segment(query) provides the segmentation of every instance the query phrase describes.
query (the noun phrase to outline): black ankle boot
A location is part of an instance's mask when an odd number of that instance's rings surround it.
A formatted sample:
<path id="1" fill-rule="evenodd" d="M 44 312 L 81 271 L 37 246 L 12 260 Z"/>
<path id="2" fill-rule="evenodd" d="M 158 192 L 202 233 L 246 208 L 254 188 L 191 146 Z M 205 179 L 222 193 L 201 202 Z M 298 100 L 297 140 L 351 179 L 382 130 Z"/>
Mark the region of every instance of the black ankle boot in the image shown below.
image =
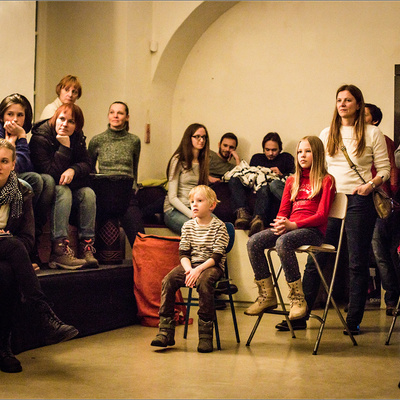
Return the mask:
<path id="1" fill-rule="evenodd" d="M 303 330 L 307 329 L 307 317 L 306 317 L 295 320 L 291 320 L 291 323 L 293 330 Z M 276 329 L 280 331 L 290 331 L 288 324 L 286 320 L 283 320 L 275 326 Z"/>
<path id="2" fill-rule="evenodd" d="M 12 352 L 10 343 L 11 335 L 11 331 L 1 332 L 0 343 L 0 367 L 1 371 L 9 373 L 17 373 L 22 371 L 22 367 L 19 361 Z"/>
<path id="3" fill-rule="evenodd" d="M 74 326 L 66 324 L 59 319 L 48 304 L 44 302 L 40 302 L 38 305 L 38 309 L 40 317 L 42 327 L 44 331 L 44 336 L 45 344 L 48 345 L 54 344 L 69 340 L 78 335 L 79 332 Z"/>

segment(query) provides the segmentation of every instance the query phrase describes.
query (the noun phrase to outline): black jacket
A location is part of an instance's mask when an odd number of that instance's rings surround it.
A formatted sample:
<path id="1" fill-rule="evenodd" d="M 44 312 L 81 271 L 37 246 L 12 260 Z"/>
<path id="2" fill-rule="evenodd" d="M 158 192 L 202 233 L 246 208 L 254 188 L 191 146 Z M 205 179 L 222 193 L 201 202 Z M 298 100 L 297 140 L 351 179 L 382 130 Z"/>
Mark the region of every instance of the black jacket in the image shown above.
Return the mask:
<path id="1" fill-rule="evenodd" d="M 71 146 L 70 148 L 63 146 L 56 138 L 57 133 L 49 124 L 49 120 L 42 120 L 35 124 L 32 129 L 32 136 L 29 143 L 31 155 L 31 159 L 36 172 L 50 174 L 54 179 L 57 186 L 62 173 L 71 167 L 76 173 L 70 185 L 68 185 L 72 190 L 90 186 L 90 182 L 89 175 L 91 171 L 91 160 L 87 150 L 86 139 L 82 131 L 75 132 L 70 136 Z"/>

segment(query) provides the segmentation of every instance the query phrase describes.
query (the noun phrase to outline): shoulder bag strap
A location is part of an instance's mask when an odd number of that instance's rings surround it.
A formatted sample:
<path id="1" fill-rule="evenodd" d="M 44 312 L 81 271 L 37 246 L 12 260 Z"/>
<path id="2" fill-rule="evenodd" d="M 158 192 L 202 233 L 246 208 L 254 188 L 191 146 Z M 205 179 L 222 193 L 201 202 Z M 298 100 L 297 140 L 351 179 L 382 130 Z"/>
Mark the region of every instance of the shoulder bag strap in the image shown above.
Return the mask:
<path id="1" fill-rule="evenodd" d="M 349 164 L 350 168 L 354 170 L 358 175 L 361 179 L 364 184 L 366 183 L 366 182 L 357 169 L 356 166 L 349 157 L 346 147 L 344 145 L 342 140 L 341 139 L 340 146 L 340 147 L 345 157 Z"/>

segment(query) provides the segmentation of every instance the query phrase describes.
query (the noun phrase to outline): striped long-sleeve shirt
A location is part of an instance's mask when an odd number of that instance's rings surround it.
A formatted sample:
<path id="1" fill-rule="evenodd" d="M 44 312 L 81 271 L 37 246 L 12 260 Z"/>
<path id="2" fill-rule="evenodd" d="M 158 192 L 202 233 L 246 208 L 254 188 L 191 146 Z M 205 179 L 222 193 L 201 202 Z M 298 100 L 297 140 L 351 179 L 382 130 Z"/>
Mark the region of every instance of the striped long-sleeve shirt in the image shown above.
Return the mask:
<path id="1" fill-rule="evenodd" d="M 229 236 L 225 225 L 221 220 L 214 216 L 212 220 L 207 226 L 200 226 L 195 219 L 191 219 L 184 224 L 182 228 L 179 249 L 180 258 L 186 257 L 190 259 L 193 266 L 199 265 L 212 257 L 216 263 L 223 271 L 226 257 L 226 248 L 229 242 Z"/>

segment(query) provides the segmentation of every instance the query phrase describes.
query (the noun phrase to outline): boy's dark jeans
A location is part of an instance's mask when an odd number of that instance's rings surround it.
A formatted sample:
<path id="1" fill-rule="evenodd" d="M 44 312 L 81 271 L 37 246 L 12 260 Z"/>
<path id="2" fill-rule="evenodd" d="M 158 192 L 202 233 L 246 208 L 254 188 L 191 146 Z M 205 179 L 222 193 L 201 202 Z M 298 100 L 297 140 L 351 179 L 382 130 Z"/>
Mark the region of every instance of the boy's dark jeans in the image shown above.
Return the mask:
<path id="1" fill-rule="evenodd" d="M 198 317 L 204 321 L 209 321 L 214 320 L 215 313 L 214 300 L 215 284 L 223 275 L 223 271 L 218 266 L 214 266 L 208 268 L 201 273 L 196 283 L 196 289 L 199 295 L 199 304 Z M 186 277 L 184 268 L 180 265 L 169 272 L 164 278 L 162 282 L 161 303 L 159 313 L 160 316 L 174 318 L 175 300 L 175 295 L 177 290 L 182 287 L 185 287 L 185 281 Z"/>

